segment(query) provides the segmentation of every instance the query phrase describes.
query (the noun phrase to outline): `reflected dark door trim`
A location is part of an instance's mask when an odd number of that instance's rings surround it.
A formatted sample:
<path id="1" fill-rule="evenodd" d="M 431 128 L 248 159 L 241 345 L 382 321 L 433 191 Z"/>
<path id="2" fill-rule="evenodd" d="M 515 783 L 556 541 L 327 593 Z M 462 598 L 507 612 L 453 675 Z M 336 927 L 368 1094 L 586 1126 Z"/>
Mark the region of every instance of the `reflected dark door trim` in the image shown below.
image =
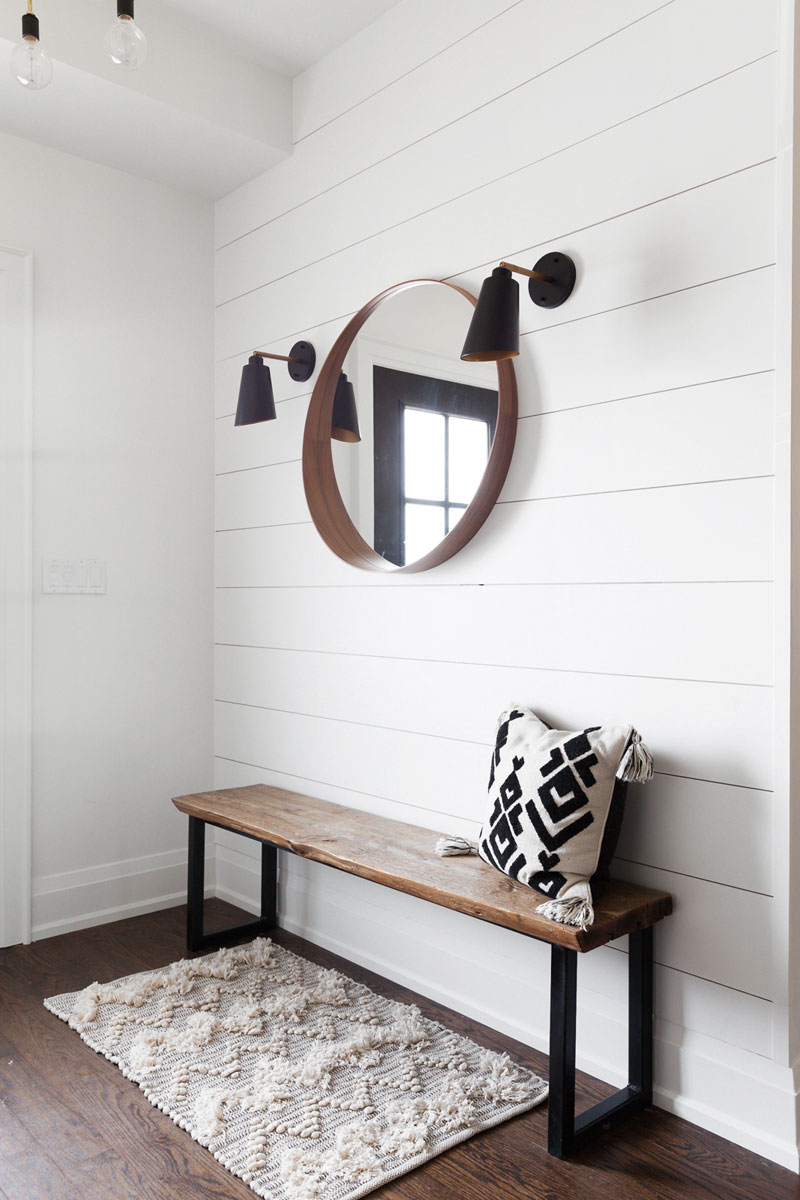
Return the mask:
<path id="1" fill-rule="evenodd" d="M 489 426 L 488 447 L 492 445 L 497 421 L 498 391 L 397 369 L 373 365 L 374 479 L 374 549 L 387 561 L 398 566 L 405 566 L 404 491 L 404 461 L 403 414 L 407 407 L 483 421 Z M 451 507 L 448 500 L 446 511 Z"/>

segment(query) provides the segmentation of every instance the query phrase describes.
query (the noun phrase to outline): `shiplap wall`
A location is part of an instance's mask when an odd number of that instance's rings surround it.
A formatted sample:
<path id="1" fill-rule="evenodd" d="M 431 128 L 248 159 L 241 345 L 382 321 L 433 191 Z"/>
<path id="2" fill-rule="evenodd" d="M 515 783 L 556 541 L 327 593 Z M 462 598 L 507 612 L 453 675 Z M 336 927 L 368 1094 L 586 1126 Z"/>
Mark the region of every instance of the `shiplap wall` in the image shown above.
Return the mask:
<path id="1" fill-rule="evenodd" d="M 773 1046 L 779 965 L 771 961 L 773 839 L 773 780 L 773 560 L 776 4 L 768 0 L 569 0 L 406 0 L 296 82 L 294 155 L 217 205 L 217 787 L 265 781 L 436 828 L 476 833 L 484 806 L 486 766 L 497 713 L 511 701 L 527 702 L 558 726 L 632 720 L 656 753 L 657 780 L 630 801 L 616 873 L 675 893 L 676 915 L 658 929 L 656 1089 L 659 1103 L 791 1166 L 797 1164 L 791 1077 Z M 241 365 L 252 346 L 284 352 L 301 335 L 324 357 L 351 312 L 398 279 L 422 275 L 451 279 L 473 290 L 502 257 L 526 263 L 555 246 L 576 258 L 579 283 L 567 306 L 549 314 L 522 300 L 519 437 L 507 485 L 485 527 L 461 555 L 427 574 L 395 578 L 358 572 L 331 555 L 310 523 L 301 482 L 301 442 L 310 389 L 275 371 L 278 422 L 235 430 L 232 417 Z M 548 959 L 545 947 L 311 864 L 283 860 L 280 903 L 284 925 L 540 1046 L 546 1046 Z M 580 1063 L 596 1074 L 619 1081 L 624 1069 L 625 946 L 595 952 L 581 963 Z M 246 846 L 219 834 L 216 873 L 221 895 L 253 901 L 256 866 Z"/>

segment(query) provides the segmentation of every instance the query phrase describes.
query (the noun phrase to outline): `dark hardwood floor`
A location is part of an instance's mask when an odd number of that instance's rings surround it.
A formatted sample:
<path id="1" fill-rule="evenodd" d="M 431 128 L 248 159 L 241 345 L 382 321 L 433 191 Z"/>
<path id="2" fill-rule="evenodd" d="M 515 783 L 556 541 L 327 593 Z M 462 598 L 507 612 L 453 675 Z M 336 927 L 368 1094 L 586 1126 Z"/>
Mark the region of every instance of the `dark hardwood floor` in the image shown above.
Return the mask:
<path id="1" fill-rule="evenodd" d="M 41 1005 L 44 997 L 164 964 L 184 956 L 185 908 L 177 908 L 0 952 L 0 1200 L 245 1200 L 254 1193 L 146 1100 L 138 1088 Z M 800 1184 L 794 1174 L 660 1110 L 649 1110 L 568 1162 L 554 1160 L 546 1154 L 546 1105 L 455 1147 L 419 1169 L 371 1194 L 384 1200 L 684 1200 L 799 1200 Z M 282 931 L 275 939 L 313 960 L 337 967 L 381 993 L 418 1004 L 424 1013 L 495 1049 L 504 1050 L 546 1078 L 546 1056 Z M 242 917 L 229 906 L 214 900 L 207 905 L 207 930 Z M 584 1106 L 607 1093 L 607 1088 L 585 1077 L 579 1077 L 580 1099 Z"/>

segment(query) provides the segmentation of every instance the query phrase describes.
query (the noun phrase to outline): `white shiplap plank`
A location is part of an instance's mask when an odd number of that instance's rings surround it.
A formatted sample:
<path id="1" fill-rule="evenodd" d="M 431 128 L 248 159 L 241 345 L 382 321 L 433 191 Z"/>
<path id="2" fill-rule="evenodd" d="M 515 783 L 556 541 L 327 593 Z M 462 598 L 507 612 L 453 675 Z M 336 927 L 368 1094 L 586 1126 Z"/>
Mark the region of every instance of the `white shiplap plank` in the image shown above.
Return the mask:
<path id="1" fill-rule="evenodd" d="M 615 215 L 596 224 L 565 231 L 557 240 L 576 262 L 577 283 L 566 307 L 550 311 L 531 304 L 525 280 L 521 278 L 523 331 L 531 332 L 630 304 L 771 263 L 775 256 L 771 217 L 775 202 L 775 161 L 770 159 Z M 488 262 L 476 273 L 474 269 L 455 280 L 476 292 L 480 280 L 494 263 Z M 515 242 L 511 259 L 532 267 L 543 247 L 520 250 Z M 723 223 L 718 220 L 720 208 L 731 212 L 731 218 Z M 505 236 L 524 233 L 521 227 L 506 229 Z"/>
<path id="2" fill-rule="evenodd" d="M 567 477 L 575 487 L 574 462 L 580 463 L 580 492 L 592 492 L 770 473 L 773 469 L 774 377 L 763 373 L 626 398 L 610 408 L 559 410 L 520 421 L 514 456 L 502 499 L 515 499 L 559 494 Z M 300 460 L 309 396 L 301 396 L 277 405 L 277 421 L 246 427 L 235 427 L 232 412 L 216 421 L 216 472 L 222 473 Z M 227 406 L 236 402 L 235 390 L 225 396 Z M 727 425 L 729 436 L 721 440 L 718 428 Z M 603 454 L 596 454 L 598 436 L 603 440 Z M 658 445 L 658 457 L 651 452 Z"/>
<path id="3" fill-rule="evenodd" d="M 378 158 L 392 154 L 474 108 L 477 82 L 472 71 L 464 76 L 459 68 L 480 52 L 495 17 L 516 6 L 508 0 L 438 0 L 433 7 L 428 0 L 409 0 L 294 81 L 295 147 L 291 157 L 217 204 L 215 244 L 219 247 L 368 167 Z M 658 5 L 637 0 L 607 0 L 600 14 L 596 5 L 580 0 L 581 20 L 603 32 L 610 32 Z M 564 29 L 561 21 L 539 48 L 537 38 L 526 46 L 528 64 L 533 53 L 546 68 L 563 59 L 562 47 L 570 42 L 578 47 L 590 44 L 575 28 Z M 483 62 L 480 73 L 490 72 L 482 94 L 489 100 L 505 89 L 497 81 L 497 65 Z M 546 0 L 526 0 L 515 7 L 528 8 L 545 31 L 548 25 Z M 326 127 L 313 138 L 306 137 L 322 121 Z M 522 63 L 521 81 L 535 74 Z M 420 19 L 425 27 L 425 38 L 418 37 Z M 373 139 L 376 117 L 379 131 L 377 144 Z M 463 43 L 482 26 L 469 45 Z M 441 87 L 442 77 L 448 77 L 448 88 Z M 513 47 L 503 46 L 503 59 Z"/>
<path id="4" fill-rule="evenodd" d="M 557 410 L 520 420 L 514 455 L 500 501 L 651 487 L 771 474 L 774 469 L 774 373 L 766 373 L 639 396 L 613 403 L 594 404 L 587 386 L 587 406 Z"/>
<path id="5" fill-rule="evenodd" d="M 216 481 L 216 529 L 221 530 L 279 524 L 293 524 L 310 520 L 303 487 L 300 461 L 292 461 L 274 465 L 218 475 Z"/>
<path id="6" fill-rule="evenodd" d="M 353 310 L 394 281 L 419 275 L 447 277 L 463 273 L 476 263 L 496 262 L 519 246 L 532 246 L 530 196 L 550 197 L 535 220 L 536 239 L 549 242 L 573 231 L 774 155 L 774 61 L 768 58 L 706 87 L 697 94 L 682 97 L 564 151 L 557 156 L 465 193 L 462 197 L 262 287 L 263 271 L 251 283 L 241 280 L 237 290 L 259 287 L 218 307 L 216 358 L 237 354 L 267 338 L 286 337 Z M 621 165 L 614 173 L 606 169 L 610 159 Z"/>
<path id="7" fill-rule="evenodd" d="M 236 693 L 244 704 L 309 711 L 385 724 L 409 721 L 433 734 L 453 730 L 452 722 L 437 717 L 441 708 L 455 709 L 457 720 L 454 731 L 484 742 L 493 735 L 496 698 L 526 695 L 526 685 L 549 708 L 542 680 L 517 671 L 431 670 L 423 663 L 398 671 L 349 659 L 322 663 L 313 655 L 296 655 L 221 646 L 217 651 L 217 695 L 222 699 Z M 634 863 L 656 866 L 765 894 L 771 893 L 771 792 L 659 774 L 648 789 L 632 789 L 619 856 Z M 353 688 L 380 677 L 387 687 L 406 688 L 412 675 L 424 682 L 426 690 L 433 692 L 433 704 L 419 703 L 419 711 L 409 712 L 396 694 L 367 705 L 367 712 L 353 700 Z M 469 712 L 465 714 L 447 678 L 457 681 L 473 679 L 473 688 L 467 687 Z M 709 692 L 684 687 L 685 706 L 696 713 Z M 472 692 L 485 682 L 489 690 L 485 701 L 476 702 Z M 578 724 L 593 723 L 604 718 L 585 709 Z M 739 836 L 736 840 L 720 837 L 720 829 L 735 828 Z M 503 673 L 509 681 L 505 693 L 501 692 Z M 680 689 L 667 689 L 668 697 Z M 337 703 L 337 686 L 343 694 Z"/>
<path id="8" fill-rule="evenodd" d="M 548 314 L 529 303 L 523 294 L 521 315 L 523 334 L 596 312 L 603 312 L 728 275 L 754 269 L 773 259 L 771 215 L 773 208 L 774 164 L 767 163 L 570 236 L 565 246 L 578 262 L 579 280 L 568 307 Z M 245 354 L 217 365 L 217 413 L 232 413 Z M 342 323 L 337 320 L 308 331 L 307 336 L 315 343 L 321 365 Z M 765 319 L 746 331 L 752 359 L 759 364 L 772 359 L 771 346 L 765 350 L 762 329 L 769 316 L 769 307 Z M 537 387 L 537 376 L 526 353 L 516 364 L 524 409 Z M 278 397 L 308 392 L 308 385 L 294 384 L 277 368 L 274 377 Z M 488 265 L 457 277 L 457 282 L 477 294 Z M 710 343 L 703 358 L 721 357 L 719 341 Z M 715 219 L 721 209 L 738 215 L 736 220 L 721 223 Z M 515 252 L 510 256 L 533 260 L 538 251 Z M 721 364 L 716 369 L 722 375 L 733 374 Z M 280 351 L 289 348 L 272 343 L 269 348 Z M 746 311 L 748 319 L 755 308 L 751 302 Z M 673 335 L 686 340 L 682 328 Z M 735 312 L 729 319 L 742 325 Z M 719 323 L 710 332 L 718 334 Z"/>
<path id="9" fill-rule="evenodd" d="M 532 588 L 518 585 L 398 588 L 335 587 L 331 588 L 220 589 L 217 594 L 216 639 L 221 644 L 269 648 L 311 650 L 331 654 L 457 662 L 557 671 L 643 676 L 766 685 L 772 683 L 772 585 L 768 583 L 669 584 L 665 585 L 556 585 Z M 238 670 L 232 666 L 225 674 L 229 697 L 234 698 Z"/>
<path id="10" fill-rule="evenodd" d="M 512 703 L 528 704 L 552 725 L 569 729 L 595 724 L 633 723 L 650 746 L 660 772 L 763 789 L 772 787 L 772 764 L 768 753 L 771 689 L 694 682 L 532 671 L 521 668 L 337 656 L 283 651 L 239 651 L 218 649 L 220 664 L 236 661 L 238 674 L 218 677 L 219 718 L 235 725 L 230 709 L 265 732 L 288 711 L 313 724 L 313 738 L 334 737 L 328 726 L 339 726 L 339 738 L 368 746 L 373 733 L 378 741 L 393 731 L 411 747 L 406 778 L 404 753 L 398 747 L 370 781 L 363 775 L 339 778 L 333 760 L 320 779 L 405 802 L 429 803 L 432 808 L 477 821 L 482 815 L 474 800 L 482 795 L 488 748 L 494 741 L 497 715 Z M 453 778 L 452 788 L 425 787 L 415 773 L 416 746 L 422 758 L 462 765 L 465 773 Z M 256 754 L 257 741 L 244 752 L 227 755 L 286 770 L 274 760 Z M 483 766 L 471 776 L 476 745 Z M 746 731 L 746 742 L 731 743 Z M 269 707 L 242 707 L 256 703 Z"/>
<path id="11" fill-rule="evenodd" d="M 353 792 L 371 793 L 380 779 L 382 796 L 414 807 L 426 816 L 421 823 L 436 822 L 430 811 L 463 816 L 472 821 L 481 820 L 488 750 L 485 745 L 384 728 L 375 725 L 364 726 L 336 720 L 222 703 L 215 705 L 215 754 L 293 774 L 305 771 L 312 752 L 315 770 L 323 780 L 334 780 Z"/>
<path id="12" fill-rule="evenodd" d="M 353 115 L 371 147 L 391 138 L 393 129 L 400 128 L 406 148 L 399 154 L 379 157 L 377 164 L 219 250 L 217 284 L 220 300 L 238 293 L 236 281 L 261 262 L 269 263 L 271 279 L 431 209 L 564 149 L 774 50 L 774 34 L 747 0 L 694 0 L 693 37 L 687 42 L 685 31 L 685 0 L 658 10 L 646 21 L 629 27 L 514 90 L 505 81 L 506 57 L 517 55 L 522 69 L 546 42 L 526 37 L 494 59 L 495 84 L 490 86 L 493 101 L 473 109 L 468 120 L 447 121 L 439 131 L 427 137 L 408 139 L 409 115 L 426 111 L 419 101 L 411 108 L 396 108 L 397 96 L 381 96 L 387 114 L 380 114 L 381 102 Z M 353 131 L 338 123 L 329 128 L 312 167 L 344 161 L 364 142 L 353 141 Z M 447 90 L 452 111 L 459 109 L 460 94 L 473 88 L 473 76 L 456 74 Z M 577 45 L 586 45 L 592 38 L 579 16 L 563 36 Z M 609 24 L 605 12 L 583 0 L 576 0 L 580 9 L 595 9 L 587 24 Z M 535 15 L 528 4 L 512 13 L 517 24 L 535 26 Z M 657 57 L 640 51 L 643 30 L 659 50 Z M 493 153 L 475 156 L 474 145 L 491 145 Z M 593 90 L 593 104 L 584 104 L 582 87 Z M 556 87 L 559 91 L 559 105 L 549 103 Z M 516 135 L 520 125 L 529 132 L 524 140 Z M 729 37 L 718 37 L 724 20 Z M 314 148 L 300 145 L 297 154 Z M 560 12 L 549 19 L 560 23 Z"/>
<path id="13" fill-rule="evenodd" d="M 691 385 L 700 382 L 774 368 L 774 268 L 770 267 L 599 315 L 589 320 L 561 324 L 523 338 L 525 350 L 519 375 L 521 413 L 542 412 Z"/>
<path id="14" fill-rule="evenodd" d="M 266 783 L 355 808 L 359 811 L 374 812 L 395 820 L 406 821 L 436 830 L 441 823 L 441 815 L 410 807 L 405 803 L 352 790 L 344 784 L 331 783 L 318 779 L 314 773 L 314 764 L 307 760 L 303 768 L 308 774 L 275 770 L 252 762 L 216 755 L 215 761 L 214 788 L 224 788 L 246 786 L 256 783 Z M 222 845 L 236 845 L 246 854 L 247 849 L 239 835 L 216 830 L 215 836 Z M 476 823 L 458 818 L 450 818 L 471 837 Z"/>
<path id="15" fill-rule="evenodd" d="M 543 412 L 675 388 L 774 368 L 774 268 L 767 267 L 656 297 L 572 321 L 565 311 L 562 323 L 521 335 L 521 354 L 515 361 L 521 415 Z"/>
<path id="16" fill-rule="evenodd" d="M 544 233 L 549 229 L 569 230 L 560 209 L 563 195 L 574 179 L 571 147 L 614 127 L 630 115 L 627 95 L 609 89 L 605 75 L 617 72 L 631 50 L 622 36 L 598 48 L 597 102 L 589 107 L 575 101 L 550 109 L 551 119 L 544 125 L 537 121 L 548 86 L 552 87 L 556 75 L 545 76 L 503 101 L 533 133 L 528 139 L 494 137 L 492 155 L 469 157 L 467 139 L 510 127 L 508 116 L 491 105 L 464 127 L 455 125 L 385 161 L 338 188 L 300 206 L 218 252 L 216 290 L 219 304 L 333 255 L 339 256 L 356 243 L 383 241 L 382 234 L 437 209 L 439 224 L 459 211 L 461 198 L 505 180 L 505 191 L 513 194 L 520 186 L 519 173 L 539 162 L 539 177 L 550 175 L 549 186 L 537 189 L 537 224 Z M 699 243 L 696 252 L 687 252 L 687 238 L 666 228 L 664 242 L 675 240 L 681 252 L 665 255 L 677 275 L 690 269 L 693 257 L 712 258 L 717 244 L 733 237 L 741 223 L 744 242 L 769 235 L 770 229 L 748 230 L 744 213 L 708 227 L 706 243 Z M 471 242 L 476 262 L 500 258 L 512 246 L 525 245 L 512 237 L 519 231 L 503 208 L 504 217 L 472 225 Z M 670 62 L 665 58 L 649 79 L 653 92 L 645 97 L 658 103 L 674 96 Z M 685 32 L 676 19 L 678 4 L 657 16 L 671 22 L 671 40 L 682 40 Z M 650 221 L 669 218 L 643 214 L 638 218 L 644 241 Z M 583 60 L 573 60 L 560 70 L 578 74 L 586 68 Z M 758 159 L 774 154 L 774 142 L 765 137 Z M 586 255 L 590 262 L 596 257 L 594 238 L 586 236 Z M 743 51 L 733 62 L 737 66 L 755 56 Z M 583 211 L 600 197 L 582 195 Z M 472 129 L 479 117 L 487 123 L 486 131 Z M 718 173 L 707 168 L 699 179 L 708 180 Z M 640 239 L 635 222 L 630 238 L 636 244 Z M 575 80 L 564 80 L 568 93 L 575 90 Z M 695 43 L 694 52 L 702 63 L 702 47 Z M 579 219 L 570 227 L 578 229 L 589 222 Z M 709 79 L 702 69 L 696 82 Z M 606 62 L 613 48 L 619 57 Z M 642 103 L 639 111 L 651 109 L 651 103 Z M 657 262 L 657 244 L 650 248 Z M 756 161 L 739 159 L 737 166 Z M 680 190 L 668 184 L 666 192 Z M 511 239 L 500 247 L 499 238 Z"/>
<path id="17" fill-rule="evenodd" d="M 303 435 L 309 400 L 307 395 L 276 403 L 277 420 L 245 427 L 233 425 L 238 392 L 238 375 L 241 368 L 237 366 L 234 387 L 222 394 L 221 400 L 227 411 L 215 423 L 215 454 L 216 472 L 221 473 L 286 462 L 301 458 Z"/>
<path id="18" fill-rule="evenodd" d="M 614 871 L 619 877 L 637 883 L 670 891 L 674 898 L 674 911 L 670 918 L 659 925 L 657 959 L 661 963 L 768 1000 L 772 998 L 772 975 L 769 938 L 764 937 L 764 930 L 769 928 L 774 904 L 772 898 L 661 870 L 618 862 Z M 742 946 L 747 946 L 747 954 L 742 953 Z"/>
<path id="19" fill-rule="evenodd" d="M 768 373 L 629 398 L 611 405 L 602 403 L 554 411 L 520 420 L 514 457 L 499 503 L 523 500 L 735 479 L 771 474 L 774 466 L 773 373 Z M 297 399 L 280 406 L 277 421 L 249 427 L 234 427 L 232 419 L 217 421 L 218 529 L 310 519 L 302 494 L 300 458 L 307 401 Z"/>
<path id="20" fill-rule="evenodd" d="M 522 583 L 591 583 L 751 580 L 772 579 L 772 479 L 753 479 L 497 505 L 478 534 L 459 554 L 439 567 L 419 575 L 364 572 L 343 563 L 325 546 L 313 526 L 301 526 L 286 533 L 277 528 L 218 534 L 216 550 L 217 585 L 229 586 L 313 585 L 422 586 L 437 584 Z"/>
<path id="21" fill-rule="evenodd" d="M 566 29 L 562 17 L 553 22 L 546 0 L 449 0 L 407 0 L 294 80 L 295 143 L 360 104 L 366 111 L 357 115 L 363 120 L 377 117 L 379 130 L 400 106 L 408 114 L 403 126 L 408 140 L 417 137 L 491 98 L 499 90 L 496 58 L 501 57 L 507 72 L 505 87 L 513 86 L 574 51 L 572 38 L 579 47 L 656 8 L 656 0 L 606 0 L 601 15 L 588 0 L 574 0 L 574 19 Z M 442 78 L 460 77 L 466 71 L 471 91 L 441 87 Z M 521 62 L 513 39 L 526 34 L 527 61 Z M 348 124 L 348 135 L 374 136 L 372 127 Z M 419 113 L 407 101 L 424 96 Z M 425 29 L 424 40 L 417 34 L 420 21 Z M 582 27 L 577 36 L 572 27 L 573 23 Z M 391 55 L 380 52 L 391 44 Z"/>
<path id="22" fill-rule="evenodd" d="M 772 894 L 772 813 L 774 798 L 771 792 L 657 774 L 647 789 L 631 789 L 631 801 L 627 806 L 617 853 L 618 858 L 735 886 L 750 891 Z"/>

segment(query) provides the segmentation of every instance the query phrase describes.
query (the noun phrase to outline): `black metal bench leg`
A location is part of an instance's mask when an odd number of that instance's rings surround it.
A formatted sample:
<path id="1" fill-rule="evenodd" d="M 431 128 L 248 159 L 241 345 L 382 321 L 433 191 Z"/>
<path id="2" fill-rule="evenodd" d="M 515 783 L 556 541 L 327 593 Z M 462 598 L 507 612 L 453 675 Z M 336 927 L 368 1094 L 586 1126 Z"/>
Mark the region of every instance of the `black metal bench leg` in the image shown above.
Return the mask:
<path id="1" fill-rule="evenodd" d="M 548 1153 L 560 1158 L 566 1157 L 571 1151 L 574 1133 L 577 952 L 553 944 L 551 956 L 550 1036 L 550 1070 L 548 1128 Z"/>
<path id="2" fill-rule="evenodd" d="M 274 929 L 277 925 L 277 847 L 271 843 L 261 842 L 261 878 L 260 919 L 262 924 L 268 929 Z"/>
<path id="3" fill-rule="evenodd" d="M 548 1128 L 548 1153 L 563 1159 L 591 1142 L 601 1133 L 611 1128 L 652 1102 L 653 966 L 652 931 L 652 927 L 631 934 L 629 939 L 628 1034 L 628 1085 L 576 1117 L 575 1112 L 575 1051 L 577 972 L 577 952 L 553 944 L 551 962 L 550 1063 L 550 1086 Z"/>
<path id="4" fill-rule="evenodd" d="M 198 818 L 189 816 L 188 854 L 188 873 L 187 898 L 188 902 L 187 921 L 187 948 L 191 951 L 199 949 L 203 936 L 204 879 L 205 851 L 205 822 Z"/>
<path id="5" fill-rule="evenodd" d="M 261 872 L 260 915 L 257 919 L 243 923 L 209 934 L 203 933 L 205 842 L 205 822 L 200 818 L 189 816 L 188 867 L 187 949 L 191 952 L 214 949 L 231 944 L 245 937 L 253 937 L 270 932 L 277 924 L 277 848 L 269 843 L 261 842 Z"/>
<path id="6" fill-rule="evenodd" d="M 628 1041 L 629 1087 L 636 1090 L 641 1098 L 641 1108 L 652 1103 L 653 1049 L 653 927 L 648 928 L 629 935 L 629 1037 Z"/>

